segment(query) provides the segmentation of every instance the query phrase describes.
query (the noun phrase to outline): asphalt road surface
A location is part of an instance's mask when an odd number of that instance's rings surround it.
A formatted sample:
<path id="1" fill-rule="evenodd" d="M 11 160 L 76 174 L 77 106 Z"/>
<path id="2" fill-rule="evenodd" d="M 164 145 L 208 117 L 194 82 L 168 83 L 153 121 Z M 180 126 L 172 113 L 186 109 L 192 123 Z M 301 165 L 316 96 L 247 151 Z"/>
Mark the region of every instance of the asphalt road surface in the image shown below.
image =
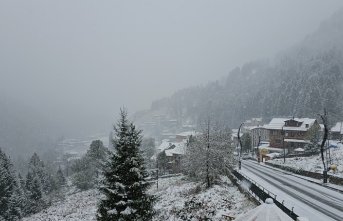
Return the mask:
<path id="1" fill-rule="evenodd" d="M 328 188 L 292 175 L 289 173 L 263 166 L 255 162 L 244 160 L 246 161 L 242 161 L 242 169 L 240 172 L 252 179 L 262 186 L 266 189 L 277 195 L 277 200 L 281 202 L 284 200 L 285 205 L 289 208 L 294 208 L 294 212 L 298 215 L 307 217 L 312 221 L 330 221 L 332 220 L 343 221 L 343 194 Z"/>

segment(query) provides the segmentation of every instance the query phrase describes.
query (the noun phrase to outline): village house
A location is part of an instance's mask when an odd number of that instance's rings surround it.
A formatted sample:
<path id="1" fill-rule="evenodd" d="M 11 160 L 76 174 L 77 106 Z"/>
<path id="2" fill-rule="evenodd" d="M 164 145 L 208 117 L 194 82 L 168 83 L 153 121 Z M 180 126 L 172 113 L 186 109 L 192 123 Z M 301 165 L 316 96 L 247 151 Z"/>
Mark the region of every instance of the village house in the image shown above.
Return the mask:
<path id="1" fill-rule="evenodd" d="M 275 148 L 285 148 L 288 152 L 292 152 L 298 148 L 304 148 L 306 145 L 311 144 L 310 138 L 312 132 L 320 131 L 320 126 L 316 119 L 304 118 L 273 118 L 270 123 L 264 126 L 269 132 L 270 147 Z"/>
<path id="2" fill-rule="evenodd" d="M 186 146 L 187 146 L 186 142 L 180 142 L 178 143 L 173 143 L 170 147 L 165 150 L 165 154 L 167 159 L 167 167 L 166 169 L 171 173 L 180 173 L 182 170 L 182 166 L 181 161 L 186 152 Z"/>
<path id="3" fill-rule="evenodd" d="M 252 118 L 250 119 L 245 121 L 242 127 L 241 126 L 240 137 L 241 137 L 245 134 L 249 134 L 251 138 L 252 142 L 252 147 L 253 147 L 257 146 L 259 134 L 260 132 L 261 136 L 261 141 L 267 141 L 268 139 L 268 131 L 264 129 L 263 128 L 263 123 L 262 118 Z M 231 139 L 232 141 L 233 146 L 238 147 L 238 129 L 232 129 Z M 263 140 L 262 138 L 263 136 Z"/>
<path id="4" fill-rule="evenodd" d="M 251 131 L 252 147 L 256 148 L 259 144 L 259 138 L 260 140 L 260 144 L 264 142 L 269 142 L 269 130 L 268 130 L 263 126 L 258 126 L 251 128 Z"/>
<path id="5" fill-rule="evenodd" d="M 343 130 L 342 132 L 343 126 L 343 122 L 337 122 L 335 126 L 331 128 L 330 133 L 330 139 L 334 140 L 338 140 L 341 141 L 343 137 Z"/>
<path id="6" fill-rule="evenodd" d="M 201 134 L 201 133 L 194 131 L 187 131 L 174 135 L 172 139 L 166 139 L 162 140 L 161 144 L 157 147 L 157 153 L 151 158 L 154 160 L 158 160 L 158 156 L 163 162 L 158 162 L 159 166 L 164 171 L 170 173 L 180 173 L 182 169 L 182 165 L 181 163 L 182 159 L 186 153 L 187 144 L 188 140 L 191 136 L 197 136 Z"/>

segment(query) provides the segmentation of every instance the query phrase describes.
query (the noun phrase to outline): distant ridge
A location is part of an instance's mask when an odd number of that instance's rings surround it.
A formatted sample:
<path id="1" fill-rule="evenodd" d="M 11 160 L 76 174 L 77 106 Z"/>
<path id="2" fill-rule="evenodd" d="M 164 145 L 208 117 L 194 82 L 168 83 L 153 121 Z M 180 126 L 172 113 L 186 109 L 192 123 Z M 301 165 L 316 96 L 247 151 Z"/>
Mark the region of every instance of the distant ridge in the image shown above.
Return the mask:
<path id="1" fill-rule="evenodd" d="M 172 119 L 176 119 L 180 125 L 186 122 L 196 123 L 208 113 L 212 114 L 216 120 L 224 122 L 232 128 L 236 128 L 241 122 L 252 117 L 261 116 L 268 119 L 274 116 L 291 116 L 317 118 L 319 113 L 323 112 L 324 106 L 328 110 L 331 123 L 343 119 L 343 12 L 343 8 L 333 14 L 331 18 L 321 23 L 318 29 L 296 45 L 275 57 L 272 62 L 260 61 L 253 61 L 231 70 L 225 81 L 213 81 L 204 86 L 191 87 L 177 91 L 170 97 L 154 101 L 151 106 L 150 110 L 137 113 L 136 118 L 138 122 L 150 121 L 154 115 L 159 114 Z"/>

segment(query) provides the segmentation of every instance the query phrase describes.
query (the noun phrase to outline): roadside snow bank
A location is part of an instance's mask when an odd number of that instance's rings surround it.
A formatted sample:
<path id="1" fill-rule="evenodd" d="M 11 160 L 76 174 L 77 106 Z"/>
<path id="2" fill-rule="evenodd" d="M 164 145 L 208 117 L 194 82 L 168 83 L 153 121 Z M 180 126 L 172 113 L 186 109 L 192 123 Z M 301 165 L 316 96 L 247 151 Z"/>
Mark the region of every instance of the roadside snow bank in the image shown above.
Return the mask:
<path id="1" fill-rule="evenodd" d="M 269 160 L 268 162 L 275 164 L 282 165 L 294 168 L 299 170 L 303 170 L 313 172 L 322 173 L 323 169 L 323 166 L 320 154 L 317 155 L 308 157 L 302 157 L 286 158 L 286 162 L 284 165 L 283 160 L 284 159 L 277 159 Z M 331 164 L 335 164 L 337 167 L 337 169 L 335 173 L 333 171 L 329 171 L 328 174 L 340 177 L 343 177 L 343 148 L 331 148 L 331 153 L 330 151 L 331 159 Z M 328 156 L 328 161 L 329 159 L 329 154 Z M 326 155 L 324 155 L 325 157 L 326 159 Z"/>

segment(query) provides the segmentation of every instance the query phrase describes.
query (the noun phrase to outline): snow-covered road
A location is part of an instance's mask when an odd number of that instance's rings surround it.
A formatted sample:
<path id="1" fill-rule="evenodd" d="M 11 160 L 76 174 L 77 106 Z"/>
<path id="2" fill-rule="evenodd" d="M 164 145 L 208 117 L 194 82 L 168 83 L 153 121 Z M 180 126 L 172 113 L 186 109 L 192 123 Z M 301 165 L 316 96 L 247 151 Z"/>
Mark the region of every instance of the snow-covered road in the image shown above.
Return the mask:
<path id="1" fill-rule="evenodd" d="M 243 161 L 241 173 L 247 176 L 277 196 L 277 200 L 281 202 L 284 200 L 284 204 L 289 208 L 294 207 L 294 212 L 300 216 L 308 217 L 312 221 L 330 221 L 332 220 L 343 221 L 343 194 L 319 185 L 281 171 L 262 166 L 254 162 L 248 161 Z"/>

